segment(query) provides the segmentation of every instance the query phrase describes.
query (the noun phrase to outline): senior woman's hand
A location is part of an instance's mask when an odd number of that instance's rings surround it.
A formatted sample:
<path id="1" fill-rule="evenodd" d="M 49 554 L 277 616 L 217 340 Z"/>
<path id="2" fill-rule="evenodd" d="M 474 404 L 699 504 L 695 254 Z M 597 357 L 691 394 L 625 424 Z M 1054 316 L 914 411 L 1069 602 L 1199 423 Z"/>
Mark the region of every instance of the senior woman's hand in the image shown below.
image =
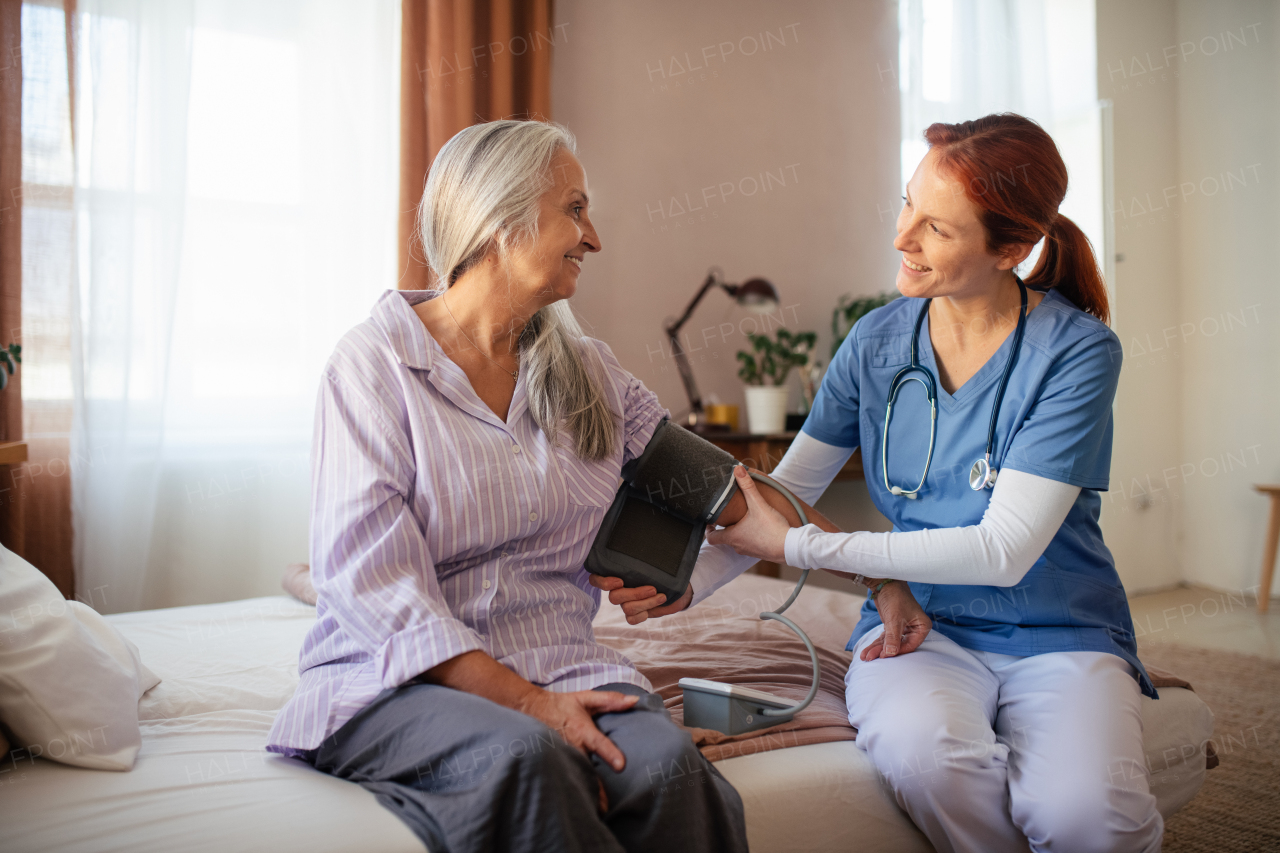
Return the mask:
<path id="1" fill-rule="evenodd" d="M 634 588 L 627 588 L 621 578 L 593 575 L 589 575 L 589 583 L 599 589 L 608 593 L 610 603 L 621 607 L 629 624 L 636 625 L 651 617 L 659 617 L 682 611 L 688 607 L 693 596 L 693 589 L 690 584 L 679 599 L 669 604 L 665 604 L 666 596 L 657 592 L 656 588 L 650 585 Z"/>

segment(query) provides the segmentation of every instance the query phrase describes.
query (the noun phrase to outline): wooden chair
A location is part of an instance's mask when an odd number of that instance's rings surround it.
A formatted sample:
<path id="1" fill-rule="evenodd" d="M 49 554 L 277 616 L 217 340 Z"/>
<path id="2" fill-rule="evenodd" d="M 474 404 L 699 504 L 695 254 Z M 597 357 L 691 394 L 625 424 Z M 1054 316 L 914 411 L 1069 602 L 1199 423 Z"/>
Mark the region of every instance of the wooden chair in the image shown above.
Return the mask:
<path id="1" fill-rule="evenodd" d="M 1270 499 L 1270 509 L 1268 527 L 1264 547 L 1260 577 L 1260 585 L 1257 598 L 1258 611 L 1265 614 L 1268 609 L 1277 554 L 1277 548 L 1280 543 L 1280 485 L 1254 485 L 1255 490 L 1268 495 Z"/>

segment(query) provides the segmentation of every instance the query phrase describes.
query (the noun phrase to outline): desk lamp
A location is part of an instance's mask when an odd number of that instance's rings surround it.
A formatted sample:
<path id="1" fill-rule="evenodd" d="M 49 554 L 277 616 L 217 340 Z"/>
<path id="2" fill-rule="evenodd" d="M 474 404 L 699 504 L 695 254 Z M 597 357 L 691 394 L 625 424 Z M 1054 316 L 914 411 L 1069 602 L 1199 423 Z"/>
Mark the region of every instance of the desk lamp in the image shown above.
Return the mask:
<path id="1" fill-rule="evenodd" d="M 665 326 L 664 330 L 668 336 L 673 354 L 689 401 L 690 409 L 684 425 L 694 432 L 707 432 L 710 426 L 706 423 L 703 401 L 686 354 L 678 338 L 678 333 L 708 291 L 713 287 L 717 286 L 726 292 L 739 305 L 750 310 L 761 313 L 770 311 L 778 305 L 779 297 L 776 288 L 768 281 L 762 278 L 752 278 L 740 284 L 734 284 L 723 281 L 723 272 L 718 268 L 713 267 L 695 296 L 678 319 Z"/>

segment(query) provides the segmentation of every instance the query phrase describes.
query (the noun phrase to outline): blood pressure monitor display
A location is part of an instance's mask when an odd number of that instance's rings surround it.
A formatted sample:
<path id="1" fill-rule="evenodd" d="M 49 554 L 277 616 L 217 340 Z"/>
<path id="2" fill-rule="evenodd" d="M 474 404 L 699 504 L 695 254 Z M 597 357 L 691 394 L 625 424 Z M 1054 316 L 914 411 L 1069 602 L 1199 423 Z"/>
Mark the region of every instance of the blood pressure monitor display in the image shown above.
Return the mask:
<path id="1" fill-rule="evenodd" d="M 688 540 L 696 527 L 630 494 L 625 500 L 606 544 L 609 550 L 637 559 L 674 577 L 679 574 Z"/>
<path id="2" fill-rule="evenodd" d="M 643 492 L 623 483 L 607 511 L 584 564 L 587 571 L 598 575 L 621 578 L 627 587 L 652 586 L 667 597 L 668 604 L 684 594 L 694 567 L 706 525 L 656 504 Z"/>

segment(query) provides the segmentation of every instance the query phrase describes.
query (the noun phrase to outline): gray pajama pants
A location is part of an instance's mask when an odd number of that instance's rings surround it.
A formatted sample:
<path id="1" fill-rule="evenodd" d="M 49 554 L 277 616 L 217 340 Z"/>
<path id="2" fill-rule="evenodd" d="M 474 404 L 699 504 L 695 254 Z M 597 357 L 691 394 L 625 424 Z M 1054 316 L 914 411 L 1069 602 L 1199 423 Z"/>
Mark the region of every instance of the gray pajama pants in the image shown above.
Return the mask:
<path id="1" fill-rule="evenodd" d="M 626 768 L 618 774 L 596 756 L 587 757 L 538 720 L 475 695 L 436 685 L 411 683 L 384 692 L 308 756 L 317 769 L 364 786 L 413 830 L 433 853 L 467 853 L 485 851 L 632 851 L 648 853 L 747 851 L 743 806 L 737 792 L 697 750 L 689 735 L 672 722 L 659 697 L 627 684 L 611 684 L 597 688 L 642 696 L 630 711 L 598 715 L 596 724 L 626 756 Z M 599 812 L 599 778 L 608 796 L 608 813 Z"/>

